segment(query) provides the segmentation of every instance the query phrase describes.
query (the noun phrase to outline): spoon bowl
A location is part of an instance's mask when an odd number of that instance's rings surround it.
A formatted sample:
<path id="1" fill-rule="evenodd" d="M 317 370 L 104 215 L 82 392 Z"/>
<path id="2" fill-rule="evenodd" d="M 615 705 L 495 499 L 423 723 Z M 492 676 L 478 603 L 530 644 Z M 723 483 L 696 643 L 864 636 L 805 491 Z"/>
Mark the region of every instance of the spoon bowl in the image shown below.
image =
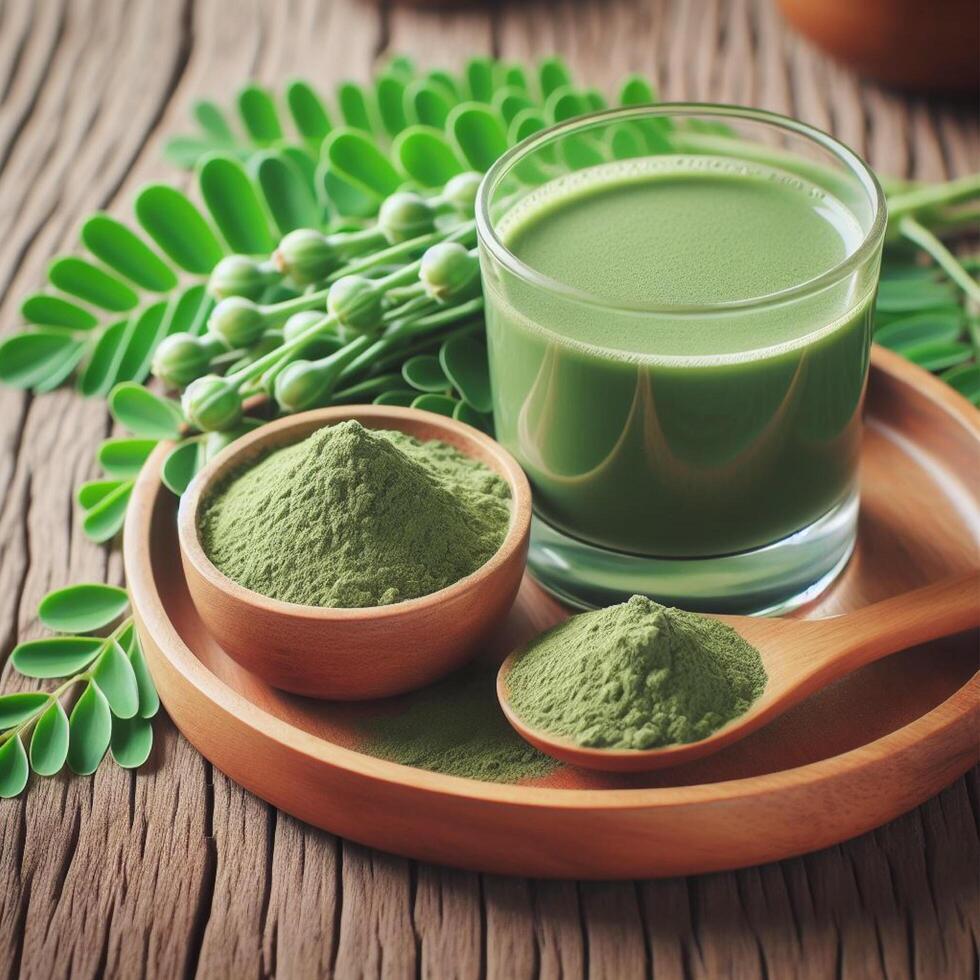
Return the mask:
<path id="1" fill-rule="evenodd" d="M 517 715 L 509 701 L 508 675 L 521 651 L 509 654 L 497 674 L 497 696 L 507 720 L 524 739 L 553 758 L 584 768 L 614 772 L 646 772 L 685 763 L 707 756 L 752 733 L 806 697 L 849 673 L 888 655 L 945 636 L 980 627 L 980 571 L 973 571 L 891 598 L 846 615 L 820 620 L 807 620 L 736 616 L 713 616 L 735 630 L 759 652 L 768 677 L 764 692 L 748 711 L 724 725 L 705 739 L 644 750 L 595 748 L 578 745 L 572 739 L 532 728 Z"/>
<path id="2" fill-rule="evenodd" d="M 410 408 L 354 405 L 322 409 L 285 417 L 251 432 L 222 451 L 197 474 L 182 497 L 178 514 L 178 539 L 189 592 L 201 620 L 220 646 L 240 665 L 275 688 L 312 697 L 347 700 L 378 698 L 413 690 L 437 680 L 463 664 L 505 617 L 514 601 L 525 568 L 531 512 L 530 489 L 522 470 L 510 454 L 486 435 L 461 422 L 433 413 Z M 199 538 L 199 512 L 209 493 L 223 478 L 269 452 L 300 441 L 320 428 L 353 418 L 367 428 L 397 430 L 423 441 L 440 440 L 484 464 L 507 482 L 511 496 L 511 522 L 502 544 L 490 560 L 467 577 L 435 593 L 389 605 L 361 608 L 328 608 L 283 602 L 246 589 L 223 574 L 208 558 Z"/>

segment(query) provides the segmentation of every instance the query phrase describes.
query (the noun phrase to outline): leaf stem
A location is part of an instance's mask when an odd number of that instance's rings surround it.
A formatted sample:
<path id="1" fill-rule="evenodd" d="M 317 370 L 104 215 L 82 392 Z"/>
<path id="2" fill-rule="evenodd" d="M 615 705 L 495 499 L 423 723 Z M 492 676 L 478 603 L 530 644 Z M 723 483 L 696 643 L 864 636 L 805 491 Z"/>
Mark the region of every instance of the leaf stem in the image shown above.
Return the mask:
<path id="1" fill-rule="evenodd" d="M 939 184 L 931 184 L 919 187 L 907 192 L 894 195 L 888 200 L 889 223 L 898 223 L 905 216 L 921 210 L 960 202 L 980 196 L 980 174 L 974 174 Z"/>
<path id="2" fill-rule="evenodd" d="M 957 259 L 941 241 L 928 229 L 910 215 L 900 219 L 898 226 L 900 234 L 927 252 L 947 274 L 964 292 L 975 303 L 980 304 L 980 284 L 969 275 Z"/>

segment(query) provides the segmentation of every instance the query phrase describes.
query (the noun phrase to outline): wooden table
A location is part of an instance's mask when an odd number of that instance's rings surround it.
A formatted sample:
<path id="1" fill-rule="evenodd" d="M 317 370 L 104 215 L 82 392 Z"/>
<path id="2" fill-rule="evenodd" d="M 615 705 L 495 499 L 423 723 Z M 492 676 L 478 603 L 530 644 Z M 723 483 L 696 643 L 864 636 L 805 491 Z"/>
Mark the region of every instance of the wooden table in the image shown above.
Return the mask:
<path id="1" fill-rule="evenodd" d="M 152 762 L 134 775 L 105 763 L 93 778 L 35 779 L 22 799 L 0 803 L 0 965 L 6 975 L 307 976 L 578 976 L 701 975 L 963 977 L 976 974 L 978 933 L 978 785 L 975 773 L 891 825 L 838 847 L 766 867 L 689 879 L 609 884 L 505 879 L 422 865 L 366 849 L 308 828 L 251 796 L 211 767 L 160 717 Z M 609 91 L 630 70 L 654 77 L 664 98 L 742 102 L 793 114 L 838 134 L 884 172 L 933 179 L 979 169 L 980 139 L 974 109 L 903 98 L 858 81 L 788 34 L 766 0 L 518 3 L 454 12 L 330 0 L 7 0 L 0 5 L 0 234 L 3 331 L 17 328 L 19 298 L 38 287 L 51 254 L 72 248 L 79 219 L 98 207 L 125 215 L 138 186 L 151 179 L 182 180 L 160 157 L 164 137 L 187 127 L 189 105 L 202 94 L 226 101 L 250 75 L 275 84 L 298 74 L 327 86 L 343 77 L 366 78 L 377 58 L 404 50 L 424 63 L 456 66 L 470 54 L 490 51 L 518 59 L 560 51 L 581 78 Z M 120 558 L 83 538 L 70 497 L 73 486 L 96 475 L 92 452 L 111 427 L 103 404 L 66 391 L 37 399 L 0 389 L 0 651 L 39 633 L 35 604 L 51 588 L 83 580 L 121 581 Z M 3 690 L 23 682 L 7 667 Z"/>

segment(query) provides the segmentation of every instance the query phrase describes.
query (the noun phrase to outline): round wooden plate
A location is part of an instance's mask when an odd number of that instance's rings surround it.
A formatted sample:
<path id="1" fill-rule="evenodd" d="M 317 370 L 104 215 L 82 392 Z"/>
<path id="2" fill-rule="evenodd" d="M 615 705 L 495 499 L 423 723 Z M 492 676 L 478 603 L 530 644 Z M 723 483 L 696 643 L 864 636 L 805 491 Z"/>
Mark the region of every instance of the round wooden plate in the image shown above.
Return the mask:
<path id="1" fill-rule="evenodd" d="M 177 549 L 176 500 L 158 479 L 166 448 L 160 447 L 144 469 L 130 504 L 125 531 L 125 566 L 135 614 L 161 699 L 178 728 L 217 767 L 260 797 L 310 823 L 362 843 L 424 860 L 504 874 L 585 878 L 645 877 L 696 873 L 761 863 L 820 848 L 866 831 L 908 810 L 950 783 L 976 761 L 980 689 L 976 636 L 964 635 L 900 654 L 864 669 L 803 703 L 765 729 L 712 757 L 656 773 L 629 776 L 560 769 L 534 784 L 502 785 L 440 775 L 381 760 L 360 751 L 365 717 L 392 709 L 392 704 L 333 705 L 276 692 L 235 664 L 206 633 L 190 602 Z M 980 454 L 980 413 L 941 383 L 886 351 L 875 350 L 869 387 L 866 437 L 862 463 L 862 510 L 858 549 L 842 578 L 803 615 L 831 616 L 977 564 L 980 506 L 975 490 Z M 484 655 L 497 663 L 511 647 L 568 614 L 526 578 L 511 616 Z"/>

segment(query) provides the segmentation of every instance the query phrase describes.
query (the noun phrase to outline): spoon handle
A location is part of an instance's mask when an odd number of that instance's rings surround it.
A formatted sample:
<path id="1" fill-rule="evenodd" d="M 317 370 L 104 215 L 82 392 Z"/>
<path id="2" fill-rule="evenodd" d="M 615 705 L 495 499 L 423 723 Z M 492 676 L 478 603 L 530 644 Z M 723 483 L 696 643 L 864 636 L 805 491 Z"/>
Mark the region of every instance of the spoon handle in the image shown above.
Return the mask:
<path id="1" fill-rule="evenodd" d="M 980 627 L 980 570 L 974 570 L 879 602 L 856 612 L 837 618 L 823 621 L 811 654 L 811 669 L 832 668 L 833 677 L 841 676 L 893 653 L 936 639 Z"/>

